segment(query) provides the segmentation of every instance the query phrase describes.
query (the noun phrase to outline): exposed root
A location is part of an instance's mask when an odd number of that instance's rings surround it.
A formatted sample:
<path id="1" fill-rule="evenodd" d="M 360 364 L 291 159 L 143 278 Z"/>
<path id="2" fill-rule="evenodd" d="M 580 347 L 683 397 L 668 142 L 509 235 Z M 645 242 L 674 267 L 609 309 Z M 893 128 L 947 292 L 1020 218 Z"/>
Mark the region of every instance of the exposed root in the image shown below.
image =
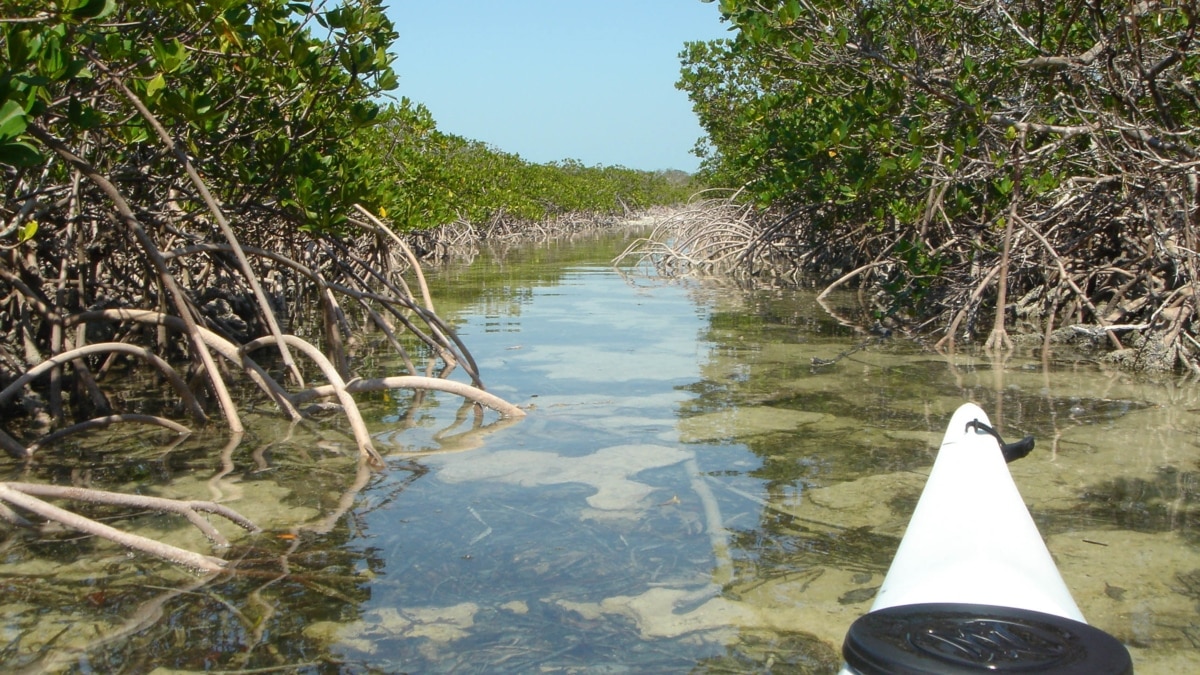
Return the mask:
<path id="1" fill-rule="evenodd" d="M 826 204 L 762 211 L 738 203 L 735 194 L 718 199 L 696 199 L 685 208 L 660 219 L 651 235 L 630 245 L 613 264 L 645 267 L 663 276 L 720 275 L 742 279 L 772 279 L 805 286 L 825 284 L 817 299 L 838 320 L 869 331 L 881 323 L 937 339 L 938 350 L 953 350 L 958 341 L 975 342 L 990 350 L 1010 351 L 1016 334 L 1042 334 L 1047 348 L 1057 342 L 1054 326 L 1092 326 L 1115 351 L 1111 362 L 1131 368 L 1200 374 L 1200 321 L 1196 313 L 1200 281 L 1191 275 L 1196 252 L 1178 242 L 1195 240 L 1186 207 L 1168 193 L 1142 196 L 1162 200 L 1156 215 L 1145 202 L 1141 215 L 1132 212 L 1110 185 L 1081 182 L 1061 187 L 1064 195 L 1051 208 L 1016 197 L 998 221 L 977 225 L 929 220 L 916 241 L 911 230 L 899 224 L 867 227 L 835 220 Z M 833 308 L 833 291 L 857 284 L 858 309 Z M 989 327 L 980 319 L 990 314 Z"/>
<path id="2" fill-rule="evenodd" d="M 392 376 L 394 377 L 367 379 L 355 379 L 344 385 L 345 392 L 355 393 L 405 388 L 410 389 L 441 391 L 457 395 L 493 410 L 508 418 L 520 418 L 526 415 L 524 410 L 494 395 L 466 384 L 446 379 L 417 376 Z M 318 398 L 336 395 L 336 388 L 332 385 L 325 385 L 298 392 L 292 396 L 293 403 L 299 404 Z"/>
<path id="3" fill-rule="evenodd" d="M 125 546 L 198 571 L 211 572 L 223 570 L 227 562 L 220 558 L 200 554 L 158 541 L 123 531 L 43 501 L 44 497 L 157 510 L 182 515 L 202 532 L 216 547 L 228 547 L 228 542 L 200 513 L 210 513 L 221 516 L 249 531 L 257 531 L 257 527 L 250 521 L 233 510 L 211 502 L 201 501 L 183 501 L 102 491 L 82 488 L 10 482 L 0 482 L 0 501 L 79 531 L 101 537 Z M 9 515 L 15 513 L 10 509 L 5 509 Z"/>
<path id="4" fill-rule="evenodd" d="M 108 426 L 112 424 L 125 422 L 149 424 L 159 426 L 179 434 L 191 434 L 190 429 L 169 419 L 152 415 L 130 413 L 100 417 L 89 420 L 58 430 L 39 439 L 25 448 L 27 455 L 32 456 L 39 448 L 50 444 L 70 435 Z"/>

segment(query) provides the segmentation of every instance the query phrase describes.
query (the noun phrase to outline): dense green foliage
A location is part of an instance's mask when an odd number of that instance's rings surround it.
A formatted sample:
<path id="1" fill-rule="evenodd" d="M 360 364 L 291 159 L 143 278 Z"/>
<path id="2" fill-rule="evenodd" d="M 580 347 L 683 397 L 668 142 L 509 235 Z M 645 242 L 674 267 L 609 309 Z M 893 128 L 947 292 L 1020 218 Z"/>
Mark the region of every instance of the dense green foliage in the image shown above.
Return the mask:
<path id="1" fill-rule="evenodd" d="M 950 218 L 970 216 L 987 220 L 1014 187 L 1009 172 L 978 172 L 977 161 L 1001 166 L 1038 161 L 1040 172 L 1025 171 L 1024 188 L 1042 194 L 1069 177 L 1112 170 L 1087 152 L 1095 145 L 1134 135 L 1169 157 L 1194 157 L 1188 143 L 1200 118 L 1200 59 L 1193 40 L 1198 18 L 1195 2 L 1124 3 L 1036 0 L 986 5 L 950 0 L 855 2 L 721 0 L 722 13 L 740 29 L 736 40 L 688 45 L 680 87 L 688 91 L 710 139 L 702 151 L 708 169 L 726 182 L 745 184 L 764 203 L 793 198 L 806 202 L 833 199 L 912 222 L 920 218 L 929 184 L 940 177 L 954 180 L 954 190 L 943 203 Z"/>
<path id="2" fill-rule="evenodd" d="M 24 177 L 43 173 L 45 181 L 62 180 L 63 164 L 53 162 L 45 145 L 21 133 L 38 130 L 62 143 L 103 175 L 110 176 L 136 201 L 165 203 L 181 171 L 178 160 L 164 148 L 149 119 L 134 108 L 136 98 L 190 156 L 216 195 L 233 208 L 282 214 L 305 226 L 326 227 L 335 223 L 345 204 L 368 198 L 371 188 L 355 177 L 363 170 L 362 158 L 349 151 L 346 140 L 381 114 L 375 97 L 397 85 L 387 48 L 396 35 L 378 3 L 366 1 L 322 11 L 303 3 L 268 0 L 193 3 L 163 0 L 119 4 L 111 0 L 8 3 L 0 30 L 6 58 L 0 81 L 0 96 L 7 121 L 0 136 L 0 161 L 22 169 Z"/>
<path id="3" fill-rule="evenodd" d="M 664 175 L 620 169 L 587 168 L 571 163 L 536 166 L 506 153 L 439 132 L 426 109 L 405 99 L 389 103 L 382 96 L 399 85 L 388 50 L 397 35 L 379 0 L 354 0 L 336 5 L 280 0 L 223 0 L 195 3 L 178 0 L 56 0 L 52 2 L 21 0 L 6 4 L 0 24 L 4 60 L 0 76 L 0 166 L 7 167 L 6 232 L 11 235 L 38 207 L 20 204 L 33 192 L 15 193 L 12 189 L 35 176 L 42 188 L 67 184 L 69 172 L 46 146 L 54 138 L 147 209 L 161 212 L 170 199 L 186 210 L 198 207 L 181 175 L 181 164 L 154 132 L 156 119 L 193 161 L 217 198 L 243 219 L 272 220 L 321 231 L 340 225 L 355 202 L 396 215 L 399 228 L 427 227 L 458 218 L 487 218 L 498 211 L 533 220 L 564 210 L 608 211 L 680 198 Z M 34 213 L 44 224 L 52 215 Z"/>
<path id="4" fill-rule="evenodd" d="M 735 39 L 687 45 L 679 87 L 688 93 L 708 135 L 697 149 L 715 183 L 741 187 L 759 204 L 788 208 L 807 206 L 813 233 L 860 225 L 852 243 L 862 249 L 839 264 L 842 269 L 884 259 L 892 247 L 899 253 L 887 269 L 895 289 L 914 290 L 913 280 L 940 275 L 944 265 L 988 263 L 1015 237 L 1028 243 L 1029 277 L 1017 277 L 1015 291 L 1066 283 L 1072 256 L 1091 266 L 1168 266 L 1167 292 L 1194 278 L 1195 256 L 1164 245 L 1174 238 L 1192 252 L 1197 222 L 1197 137 L 1200 120 L 1200 50 L 1195 39 L 1200 7 L 1196 1 L 1026 0 L 983 4 L 961 0 L 720 0 L 721 14 L 737 28 Z M 1113 280 L 1094 277 L 1078 280 L 1074 303 L 1100 307 L 1091 320 L 1109 319 L 1101 304 L 1114 299 Z"/>

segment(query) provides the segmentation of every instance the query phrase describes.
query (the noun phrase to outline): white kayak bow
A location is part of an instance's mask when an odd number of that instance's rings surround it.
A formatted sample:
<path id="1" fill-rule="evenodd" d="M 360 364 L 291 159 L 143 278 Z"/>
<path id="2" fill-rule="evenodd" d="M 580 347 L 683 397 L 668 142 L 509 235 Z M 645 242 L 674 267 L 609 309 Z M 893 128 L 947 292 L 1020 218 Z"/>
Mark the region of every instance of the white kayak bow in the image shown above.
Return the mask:
<path id="1" fill-rule="evenodd" d="M 1025 454 L 1031 449 L 1031 439 L 1004 446 L 981 408 L 968 402 L 954 413 L 925 487 L 872 608 L 851 627 L 842 650 L 847 663 L 842 673 L 1117 673 L 1133 672 L 1129 653 L 1117 639 L 1087 624 L 1060 574 L 1007 468 L 1006 454 L 1016 460 L 1011 446 L 1021 445 Z"/>

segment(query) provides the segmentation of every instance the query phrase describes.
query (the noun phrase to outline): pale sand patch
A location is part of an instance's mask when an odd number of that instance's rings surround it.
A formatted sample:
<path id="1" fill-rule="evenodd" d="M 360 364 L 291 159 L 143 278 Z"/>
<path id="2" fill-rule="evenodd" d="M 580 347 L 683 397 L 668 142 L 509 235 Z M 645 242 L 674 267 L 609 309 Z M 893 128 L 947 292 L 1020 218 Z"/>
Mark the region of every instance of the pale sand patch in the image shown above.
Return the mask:
<path id="1" fill-rule="evenodd" d="M 644 639 L 674 638 L 695 633 L 707 641 L 727 642 L 734 639 L 741 631 L 763 629 L 785 633 L 804 632 L 838 648 L 851 623 L 868 609 L 871 601 L 869 597 L 857 602 L 842 601 L 846 588 L 852 585 L 852 573 L 831 568 L 812 568 L 799 574 L 758 584 L 740 594 L 739 600 L 716 596 L 693 608 L 686 602 L 692 591 L 668 588 L 652 588 L 637 596 L 614 596 L 595 603 L 560 600 L 548 601 L 593 620 L 606 615 L 624 616 L 632 621 Z"/>
<path id="2" fill-rule="evenodd" d="M 1200 581 L 1200 552 L 1179 544 L 1175 534 L 1148 534 L 1120 531 L 1061 533 L 1047 542 L 1074 597 L 1090 623 L 1115 636 L 1129 647 L 1138 675 L 1200 672 L 1200 651 L 1192 645 L 1200 631 L 1195 582 Z M 595 603 L 554 600 L 555 604 L 594 620 L 610 614 L 630 619 L 644 639 L 671 638 L 693 634 L 706 641 L 728 641 L 753 630 L 808 633 L 838 650 L 851 624 L 871 607 L 870 593 L 846 593 L 846 589 L 857 585 L 866 592 L 879 585 L 881 575 L 862 582 L 852 572 L 829 567 L 812 567 L 789 576 L 726 591 L 726 597 L 720 595 L 683 612 L 678 608 L 690 593 L 681 589 L 655 588 L 634 596 L 614 596 Z"/>
<path id="3" fill-rule="evenodd" d="M 673 638 L 692 633 L 718 631 L 729 634 L 724 637 L 731 639 L 736 635 L 736 628 L 758 624 L 755 608 L 720 597 L 714 597 L 695 608 L 680 614 L 675 613 L 676 604 L 689 595 L 689 591 L 669 588 L 652 588 L 639 596 L 616 596 L 605 599 L 599 603 L 577 603 L 566 600 L 558 600 L 554 603 L 565 609 L 577 612 L 585 618 L 598 619 L 604 615 L 619 615 L 632 619 L 644 639 Z"/>
<path id="4" fill-rule="evenodd" d="M 1200 551 L 1184 543 L 1173 533 L 1142 533 L 1126 531 L 1077 531 L 1051 536 L 1046 542 L 1072 594 L 1088 622 L 1110 633 L 1130 647 L 1137 674 L 1200 672 L 1200 652 L 1193 643 L 1200 638 L 1200 585 Z"/>
<path id="5" fill-rule="evenodd" d="M 403 609 L 387 607 L 366 611 L 362 619 L 349 624 L 330 621 L 316 622 L 306 627 L 303 632 L 306 636 L 328 644 L 338 644 L 369 654 L 375 653 L 379 641 L 402 638 L 427 638 L 433 642 L 442 643 L 452 642 L 467 636 L 480 607 L 474 603 L 466 602 L 446 607 L 423 607 Z"/>
<path id="6" fill-rule="evenodd" d="M 657 488 L 630 479 L 643 470 L 674 465 L 692 457 L 692 453 L 676 447 L 647 444 L 631 444 L 607 447 L 585 456 L 573 457 L 538 451 L 512 450 L 474 454 L 462 460 L 445 463 L 438 473 L 439 479 L 449 483 L 487 480 L 503 482 L 528 487 L 572 483 L 588 484 L 597 491 L 585 500 L 595 511 L 633 514 L 646 506 L 646 498 Z"/>
<path id="7" fill-rule="evenodd" d="M 808 503 L 797 509 L 795 515 L 848 528 L 866 527 L 879 534 L 902 535 L 912 514 L 910 510 L 897 511 L 890 503 L 897 498 L 909 499 L 914 505 L 927 480 L 927 476 L 916 473 L 894 473 L 871 476 L 826 487 L 804 490 L 803 497 Z"/>
<path id="8" fill-rule="evenodd" d="M 519 600 L 515 600 L 499 605 L 500 608 L 519 615 L 527 614 L 529 610 L 527 603 Z"/>

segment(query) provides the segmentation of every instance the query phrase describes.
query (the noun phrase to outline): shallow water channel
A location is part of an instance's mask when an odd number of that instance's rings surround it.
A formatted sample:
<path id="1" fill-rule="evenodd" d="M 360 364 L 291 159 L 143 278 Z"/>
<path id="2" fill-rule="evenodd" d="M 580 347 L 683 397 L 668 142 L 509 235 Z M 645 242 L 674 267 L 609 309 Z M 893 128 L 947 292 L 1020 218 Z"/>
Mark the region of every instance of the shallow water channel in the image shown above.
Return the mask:
<path id="1" fill-rule="evenodd" d="M 489 390 L 529 410 L 523 421 L 480 420 L 455 397 L 398 391 L 364 400 L 387 471 L 357 472 L 350 435 L 337 424 L 289 426 L 266 409 L 247 413 L 253 432 L 232 442 L 217 429 L 177 441 L 157 432 L 127 430 L 52 446 L 30 467 L 0 465 L 8 477 L 220 501 L 258 522 L 265 532 L 251 537 L 225 527 L 244 575 L 204 579 L 70 532 L 5 533 L 0 580 L 4 616 L 0 667 L 35 672 L 833 672 L 845 629 L 871 606 L 953 411 L 962 401 L 977 401 L 1007 437 L 1037 436 L 1035 452 L 1010 468 L 1085 616 L 1129 645 L 1139 673 L 1200 672 L 1200 531 L 1195 524 L 1200 483 L 1200 388 L 1107 370 L 1082 354 L 1020 352 L 1002 362 L 969 353 L 943 356 L 901 338 L 879 339 L 839 324 L 806 292 L 665 281 L 607 265 L 628 242 L 612 237 L 525 249 L 431 275 L 437 309 L 473 352 Z M 147 514 L 113 524 L 206 551 L 205 542 L 176 517 Z M 399 366 L 381 361 L 364 367 L 397 373 Z"/>

